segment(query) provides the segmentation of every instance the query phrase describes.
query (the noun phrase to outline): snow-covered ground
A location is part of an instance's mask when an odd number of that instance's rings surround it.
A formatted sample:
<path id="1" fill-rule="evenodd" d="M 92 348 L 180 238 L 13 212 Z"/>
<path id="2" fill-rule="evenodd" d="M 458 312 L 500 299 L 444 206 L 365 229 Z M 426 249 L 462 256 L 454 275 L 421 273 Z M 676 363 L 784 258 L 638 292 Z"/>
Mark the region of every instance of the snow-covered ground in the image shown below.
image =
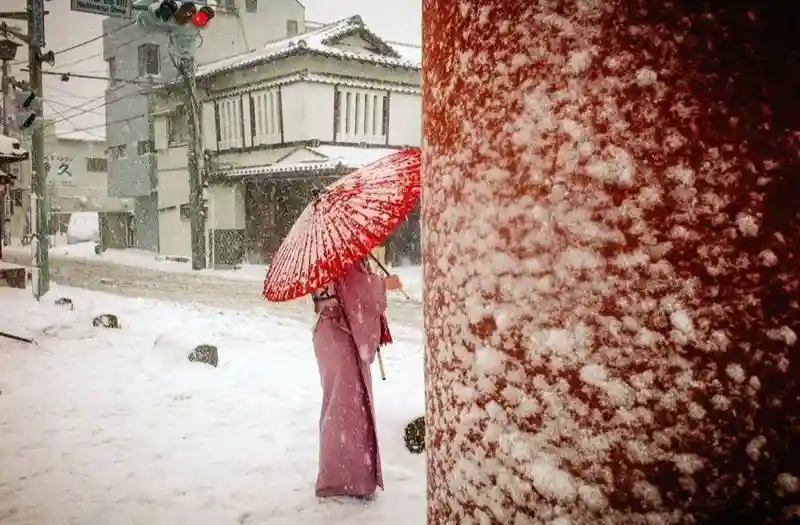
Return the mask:
<path id="1" fill-rule="evenodd" d="M 0 338 L 0 521 L 3 525 L 256 524 L 412 524 L 425 522 L 425 457 L 408 454 L 401 439 L 406 422 L 424 412 L 422 340 L 419 330 L 398 327 L 398 342 L 384 351 L 388 380 L 375 382 L 376 406 L 387 490 L 367 505 L 316 500 L 313 492 L 316 472 L 319 381 L 310 340 L 310 325 L 257 311 L 243 312 L 122 297 L 56 286 L 42 303 L 35 303 L 28 290 L 0 289 L 3 311 L 0 330 L 35 337 L 38 347 Z M 220 368 L 188 362 L 186 355 L 201 341 L 219 346 Z M 121 331 L 91 327 L 93 315 L 114 312 L 123 324 Z M 54 298 L 68 295 L 77 307 L 72 312 L 53 305 Z"/>
<path id="2" fill-rule="evenodd" d="M 64 244 L 55 245 L 49 252 L 51 256 L 91 262 L 106 263 L 173 273 L 194 273 L 227 280 L 237 280 L 257 282 L 263 281 L 268 267 L 260 265 L 244 265 L 236 269 L 208 269 L 197 272 L 193 271 L 189 262 L 178 262 L 149 252 L 132 249 L 120 250 L 110 249 L 100 255 L 95 254 L 93 242 L 70 245 Z M 406 291 L 411 298 L 417 301 L 421 300 L 422 274 L 420 266 L 397 267 L 391 270 L 400 276 Z M 6 253 L 29 256 L 31 247 L 23 247 L 17 244 L 5 248 Z"/>

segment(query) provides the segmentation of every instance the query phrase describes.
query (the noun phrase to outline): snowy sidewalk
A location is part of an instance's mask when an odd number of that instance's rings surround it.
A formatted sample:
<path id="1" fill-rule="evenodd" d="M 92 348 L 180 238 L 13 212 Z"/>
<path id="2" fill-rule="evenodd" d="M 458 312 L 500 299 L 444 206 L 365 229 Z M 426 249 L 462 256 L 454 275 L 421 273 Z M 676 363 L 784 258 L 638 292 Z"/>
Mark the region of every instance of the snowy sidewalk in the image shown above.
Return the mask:
<path id="1" fill-rule="evenodd" d="M 123 267 L 145 269 L 170 274 L 187 274 L 225 281 L 235 281 L 262 284 L 268 267 L 260 265 L 244 265 L 237 269 L 209 269 L 193 271 L 189 262 L 178 262 L 153 253 L 132 249 L 122 250 L 110 249 L 98 256 L 94 251 L 94 243 L 81 243 L 73 245 L 61 245 L 51 248 L 49 253 L 51 260 L 62 261 L 68 260 L 93 264 L 114 265 Z M 421 266 L 405 266 L 390 270 L 401 276 L 407 294 L 416 302 L 421 301 L 422 277 Z M 14 246 L 5 247 L 6 259 L 13 263 L 26 265 L 30 264 L 30 247 Z M 392 294 L 390 300 L 404 300 L 401 296 Z"/>
<path id="2" fill-rule="evenodd" d="M 30 291 L 0 289 L 0 329 L 34 337 L 40 345 L 27 345 L 0 338 L 0 522 L 4 525 L 117 525 L 356 524 L 409 525 L 425 523 L 425 458 L 407 453 L 402 438 L 404 424 L 424 412 L 421 335 L 404 329 L 405 343 L 394 344 L 384 351 L 388 380 L 375 382 L 376 406 L 387 490 L 368 506 L 318 501 L 314 496 L 320 390 L 309 325 L 265 314 L 180 305 L 57 287 L 40 305 L 30 298 Z M 203 341 L 219 345 L 219 369 L 185 359 L 193 347 Z M 123 326 L 120 331 L 91 327 L 93 315 L 115 313 Z M 76 309 L 69 312 L 52 304 L 62 294 L 73 299 Z"/>

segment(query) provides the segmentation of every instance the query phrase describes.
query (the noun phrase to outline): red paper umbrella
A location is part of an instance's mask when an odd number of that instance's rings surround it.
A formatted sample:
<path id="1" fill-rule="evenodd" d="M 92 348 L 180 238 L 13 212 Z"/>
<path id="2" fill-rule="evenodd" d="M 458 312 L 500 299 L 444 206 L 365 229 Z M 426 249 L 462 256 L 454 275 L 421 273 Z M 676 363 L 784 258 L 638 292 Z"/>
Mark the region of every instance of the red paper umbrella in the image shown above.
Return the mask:
<path id="1" fill-rule="evenodd" d="M 419 148 L 410 148 L 390 155 L 343 177 L 329 186 L 306 207 L 273 257 L 264 283 L 263 296 L 270 301 L 286 301 L 308 294 L 343 274 L 353 263 L 364 258 L 389 235 L 414 207 L 419 197 L 421 186 Z"/>

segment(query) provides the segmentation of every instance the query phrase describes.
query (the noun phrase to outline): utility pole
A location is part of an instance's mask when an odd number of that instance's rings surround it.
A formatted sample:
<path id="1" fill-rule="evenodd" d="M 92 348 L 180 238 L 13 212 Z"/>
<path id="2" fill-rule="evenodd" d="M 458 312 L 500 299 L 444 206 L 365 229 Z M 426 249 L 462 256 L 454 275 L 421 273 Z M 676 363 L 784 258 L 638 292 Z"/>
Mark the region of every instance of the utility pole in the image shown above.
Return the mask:
<path id="1" fill-rule="evenodd" d="M 202 137 L 200 117 L 200 103 L 197 95 L 194 58 L 199 33 L 215 15 L 213 9 L 207 6 L 196 7 L 193 2 L 179 2 L 175 0 L 162 0 L 151 4 L 137 15 L 137 23 L 146 30 L 166 33 L 170 41 L 170 51 L 178 59 L 173 61 L 181 78 L 186 96 L 184 106 L 189 134 L 189 144 L 187 148 L 187 168 L 189 179 L 189 191 L 188 202 L 189 208 L 192 269 L 199 270 L 206 268 L 205 217 L 203 172 Z"/>
<path id="2" fill-rule="evenodd" d="M 46 187 L 46 174 L 44 164 L 44 128 L 41 123 L 33 128 L 31 147 L 31 166 L 32 170 L 31 193 L 31 218 L 35 232 L 33 244 L 35 273 L 34 288 L 34 295 L 38 301 L 49 289 L 49 220 L 45 197 Z M 42 101 L 42 83 L 41 50 L 45 43 L 44 0 L 27 0 L 29 49 L 28 51 L 29 89 Z M 43 106 L 39 105 L 36 109 L 36 118 L 41 120 Z"/>
<path id="3" fill-rule="evenodd" d="M 0 84 L 0 88 L 2 91 L 2 113 L 3 117 L 2 126 L 2 134 L 7 136 L 9 132 L 9 111 L 8 96 L 10 83 L 9 72 L 9 62 L 15 59 L 17 50 L 21 45 L 8 38 L 14 34 L 9 28 L 6 22 L 0 22 L 0 59 L 2 62 L 2 78 Z M 3 247 L 8 234 L 6 230 L 6 203 L 10 197 L 10 182 L 0 181 L 0 260 L 2 259 L 3 251 Z"/>
<path id="4" fill-rule="evenodd" d="M 180 57 L 179 62 L 179 72 L 183 79 L 187 97 L 186 111 L 189 134 L 189 142 L 187 156 L 187 166 L 189 178 L 189 193 L 190 227 L 192 258 L 192 269 L 197 270 L 206 268 L 205 224 L 204 187 L 202 177 L 202 164 L 205 160 L 202 155 L 201 144 L 200 115 L 200 106 L 196 90 L 196 81 L 194 71 L 194 61 L 192 57 Z"/>
<path id="5" fill-rule="evenodd" d="M 3 117 L 2 130 L 3 135 L 8 135 L 8 105 L 7 101 L 8 93 L 9 61 L 8 59 L 3 58 L 2 63 L 2 78 L 0 86 L 2 90 L 2 113 Z M 5 218 L 6 202 L 9 197 L 9 188 L 7 185 L 0 189 L 0 260 L 2 260 L 3 254 L 3 247 L 5 243 L 6 234 L 7 236 Z M 3 28 L 5 28 L 5 22 L 3 22 Z M 7 38 L 6 33 L 2 37 Z"/>
<path id="6" fill-rule="evenodd" d="M 38 300 L 49 291 L 49 267 L 48 250 L 49 238 L 48 215 L 45 203 L 46 173 L 44 169 L 44 131 L 41 125 L 42 109 L 42 75 L 41 64 L 43 59 L 53 64 L 54 56 L 52 51 L 43 56 L 42 49 L 45 45 L 45 17 L 44 0 L 27 0 L 26 11 L 20 12 L 0 12 L 0 18 L 28 21 L 27 34 L 12 27 L 3 22 L 1 28 L 4 36 L 11 34 L 28 45 L 29 81 L 27 90 L 14 90 L 14 114 L 10 115 L 8 100 L 4 100 L 4 117 L 3 126 L 21 134 L 32 130 L 30 155 L 32 172 L 31 183 L 31 208 L 30 215 L 35 231 L 32 244 L 32 263 L 35 275 L 33 290 L 34 297 Z M 7 73 L 7 64 L 3 64 L 3 97 L 9 92 L 10 83 Z M 6 37 L 0 48 L 8 53 L 10 45 Z M 4 60 L 9 60 L 9 56 L 3 56 Z"/>

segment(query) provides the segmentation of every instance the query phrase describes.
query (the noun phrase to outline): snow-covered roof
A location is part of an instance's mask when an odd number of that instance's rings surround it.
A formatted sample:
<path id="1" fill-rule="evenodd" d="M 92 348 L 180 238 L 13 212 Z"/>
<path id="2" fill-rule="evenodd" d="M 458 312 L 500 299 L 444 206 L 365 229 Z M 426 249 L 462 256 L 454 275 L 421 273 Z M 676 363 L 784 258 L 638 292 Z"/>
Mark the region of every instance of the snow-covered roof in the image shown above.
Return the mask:
<path id="1" fill-rule="evenodd" d="M 226 177 L 235 178 L 259 175 L 269 176 L 288 173 L 327 172 L 360 168 L 398 151 L 398 149 L 382 148 L 367 148 L 329 145 L 323 146 L 299 148 L 274 164 L 220 170 L 217 174 Z M 298 161 L 292 159 L 295 152 L 304 149 L 318 157 L 314 159 Z"/>
<path id="2" fill-rule="evenodd" d="M 105 143 L 106 139 L 104 137 L 81 130 L 81 131 L 67 129 L 61 130 L 57 129 L 55 136 L 58 140 L 71 140 L 84 142 Z"/>
<path id="3" fill-rule="evenodd" d="M 206 64 L 199 65 L 196 73 L 198 77 L 206 77 L 227 71 L 244 68 L 297 54 L 313 54 L 335 58 L 373 63 L 380 65 L 410 69 L 419 69 L 421 64 L 419 60 L 413 61 L 413 55 L 408 56 L 383 40 L 366 28 L 360 16 L 356 15 L 328 24 L 299 35 L 268 43 L 263 48 Z M 376 51 L 344 45 L 340 42 L 344 37 L 355 34 L 362 36 Z"/>

